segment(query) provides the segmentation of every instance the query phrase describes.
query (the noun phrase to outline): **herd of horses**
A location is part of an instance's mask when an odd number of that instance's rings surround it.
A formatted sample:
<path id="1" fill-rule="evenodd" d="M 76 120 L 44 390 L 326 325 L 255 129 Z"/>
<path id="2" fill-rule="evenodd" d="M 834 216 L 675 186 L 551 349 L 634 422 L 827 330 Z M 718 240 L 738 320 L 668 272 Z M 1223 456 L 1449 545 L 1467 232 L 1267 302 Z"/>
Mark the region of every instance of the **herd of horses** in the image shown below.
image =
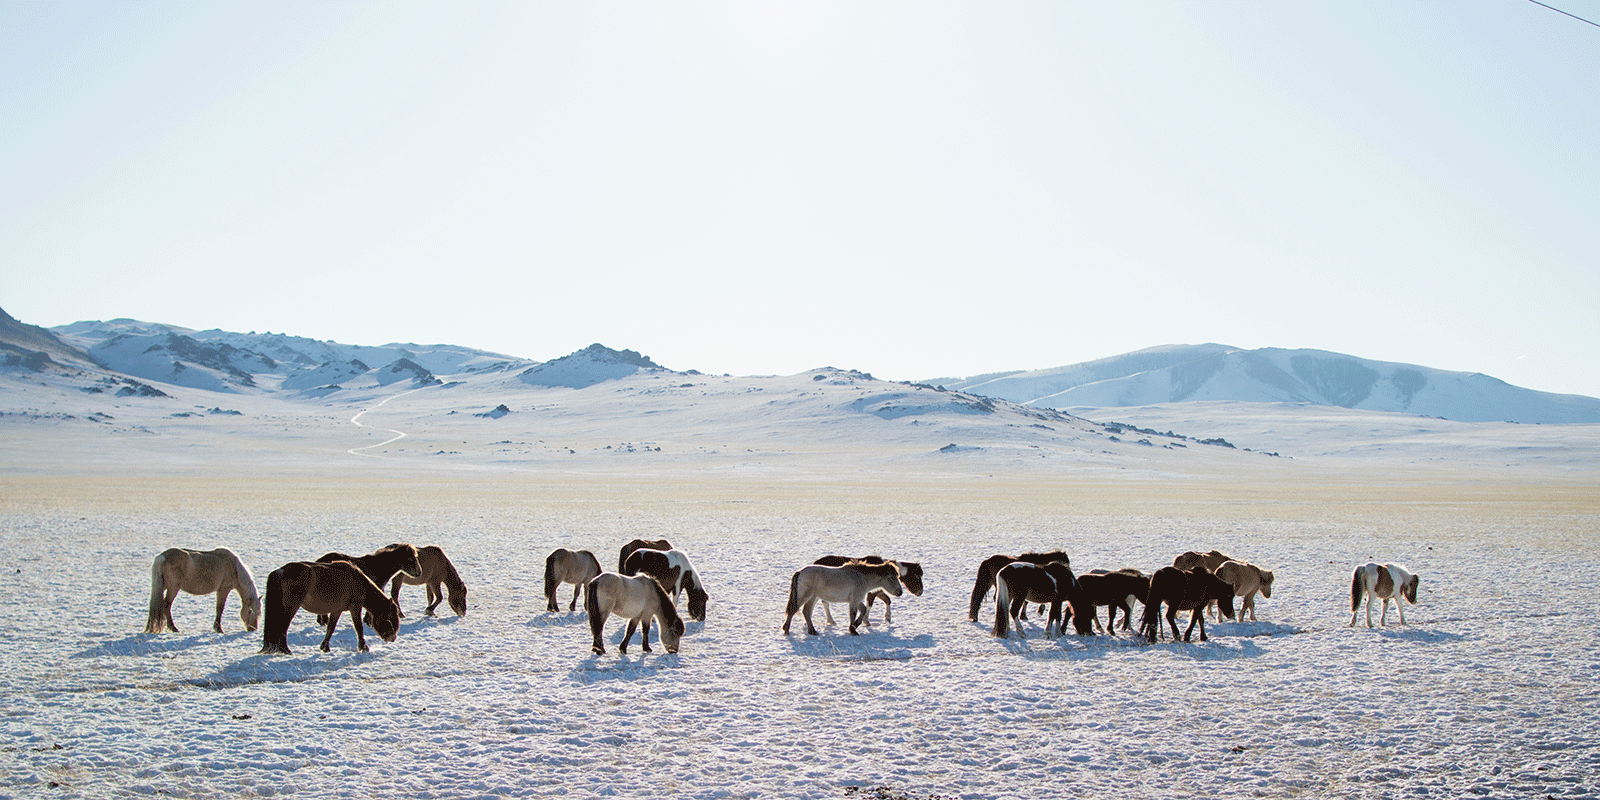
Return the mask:
<path id="1" fill-rule="evenodd" d="M 396 543 L 361 557 L 329 552 L 315 561 L 288 563 L 268 574 L 265 598 L 258 594 L 251 572 L 232 550 L 170 549 L 155 557 L 145 633 L 178 632 L 170 610 L 178 593 L 217 595 L 212 629 L 219 633 L 228 595 L 238 593 L 241 619 L 248 631 L 263 630 L 262 654 L 290 654 L 286 634 L 298 610 L 312 612 L 326 631 L 319 648 L 326 653 L 339 617 L 348 612 L 356 631 L 358 651 L 367 651 L 366 626 L 388 643 L 397 640 L 402 585 L 426 586 L 428 616 L 445 600 L 458 616 L 467 614 L 467 587 L 440 547 Z M 1117 611 L 1122 611 L 1121 631 L 1130 631 L 1134 603 L 1144 605 L 1138 635 L 1152 643 L 1164 638 L 1163 615 L 1175 641 L 1179 638 L 1177 613 L 1191 612 L 1182 640 L 1189 642 L 1197 626 L 1203 643 L 1208 610 L 1216 619 L 1255 618 L 1255 596 L 1271 598 L 1274 572 L 1215 551 L 1184 553 L 1150 575 L 1132 567 L 1075 574 L 1065 551 L 996 555 L 981 562 L 971 594 L 968 619 L 975 622 L 991 589 L 995 596 L 994 637 L 1007 637 L 1013 628 L 1022 639 L 1027 606 L 1034 603 L 1045 617 L 1045 636 L 1064 636 L 1069 621 L 1078 635 L 1117 632 Z M 686 629 L 685 619 L 704 621 L 709 595 L 690 558 L 666 540 L 635 539 L 620 549 L 616 572 L 605 571 L 592 551 L 558 548 L 547 555 L 544 587 L 547 612 L 561 612 L 557 591 L 569 583 L 574 589 L 566 611 L 574 612 L 581 596 L 592 636 L 591 653 L 604 655 L 603 627 L 611 615 L 628 621 L 618 649 L 625 654 L 636 629 L 641 633 L 641 649 L 651 653 L 650 630 L 654 626 L 667 653 L 677 653 Z M 835 624 L 828 603 L 848 606 L 848 634 L 857 636 L 873 604 L 883 601 L 885 624 L 890 623 L 891 598 L 924 592 L 921 564 L 877 556 L 851 557 L 828 555 L 792 573 L 782 632 L 787 636 L 796 613 L 804 617 L 807 635 L 818 635 L 812 611 L 821 602 L 828 625 Z M 1364 598 L 1368 628 L 1373 627 L 1372 604 L 1381 600 L 1380 624 L 1386 625 L 1391 601 L 1405 624 L 1402 601 L 1416 604 L 1419 578 L 1402 565 L 1366 563 L 1352 572 L 1350 627 L 1355 627 Z M 1097 615 L 1100 607 L 1109 608 L 1104 626 Z M 686 611 L 680 615 L 676 603 L 686 595 Z"/>

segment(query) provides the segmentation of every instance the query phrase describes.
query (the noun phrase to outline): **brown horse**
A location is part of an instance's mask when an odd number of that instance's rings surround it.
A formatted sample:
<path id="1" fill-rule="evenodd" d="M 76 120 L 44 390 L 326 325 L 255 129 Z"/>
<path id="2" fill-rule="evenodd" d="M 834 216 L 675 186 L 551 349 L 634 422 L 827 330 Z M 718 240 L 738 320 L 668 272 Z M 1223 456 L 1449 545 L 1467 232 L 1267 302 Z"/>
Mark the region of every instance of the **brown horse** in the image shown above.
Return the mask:
<path id="1" fill-rule="evenodd" d="M 603 573 L 587 583 L 586 610 L 592 634 L 592 653 L 602 655 L 606 652 L 602 638 L 604 622 L 612 614 L 628 619 L 628 627 L 618 649 L 625 655 L 635 627 L 642 627 L 642 650 L 650 653 L 649 631 L 652 620 L 660 621 L 660 639 L 669 654 L 677 653 L 685 630 L 685 624 L 659 583 L 651 577 L 626 576 L 615 573 Z"/>
<path id="2" fill-rule="evenodd" d="M 347 561 L 329 562 L 292 562 L 272 572 L 267 581 L 262 654 L 289 654 L 287 632 L 294 616 L 301 609 L 326 616 L 326 633 L 319 649 L 328 653 L 330 640 L 340 615 L 348 610 L 356 629 L 359 651 L 366 652 L 362 611 L 367 610 L 366 621 L 385 642 L 395 642 L 399 626 L 399 611 L 397 605 L 355 565 Z"/>
<path id="3" fill-rule="evenodd" d="M 561 584 L 574 584 L 574 592 L 568 611 L 574 611 L 577 601 L 585 586 L 603 571 L 595 555 L 589 550 L 574 551 L 564 548 L 558 548 L 547 555 L 544 584 L 544 593 L 547 599 L 547 612 L 560 612 L 556 596 Z"/>
<path id="4" fill-rule="evenodd" d="M 1124 568 L 1115 571 L 1093 570 L 1088 573 L 1077 576 L 1079 587 L 1088 606 L 1085 611 L 1093 615 L 1101 605 L 1109 608 L 1106 632 L 1111 633 L 1115 627 L 1116 612 L 1120 608 L 1123 612 L 1122 630 L 1131 631 L 1131 610 L 1133 602 L 1145 602 L 1148 595 L 1150 578 L 1139 570 L 1131 568 Z M 1099 626 L 1097 615 L 1093 622 Z M 1080 611 L 1074 607 L 1075 615 Z"/>
<path id="5" fill-rule="evenodd" d="M 1019 561 L 1041 565 L 1052 562 L 1060 562 L 1070 567 L 1070 560 L 1065 552 L 1059 551 L 1046 553 L 1037 553 L 1029 552 L 1016 556 L 1003 555 L 999 554 L 991 556 L 980 564 L 971 597 L 969 609 L 969 620 L 977 621 L 980 607 L 989 590 L 995 585 L 995 573 L 1008 564 Z"/>
<path id="6" fill-rule="evenodd" d="M 1174 558 L 1172 566 L 1185 570 L 1191 570 L 1203 568 L 1215 573 L 1223 563 L 1236 559 L 1217 550 L 1213 549 L 1205 553 L 1201 553 L 1197 551 L 1187 551 Z M 1214 619 L 1220 620 L 1221 616 L 1217 604 L 1213 602 L 1208 605 Z"/>
<path id="7" fill-rule="evenodd" d="M 459 617 L 467 614 L 467 588 L 453 564 L 439 547 L 431 545 L 417 549 L 421 574 L 414 577 L 403 572 L 396 573 L 392 580 L 390 597 L 398 606 L 398 596 L 402 585 L 425 585 L 428 602 L 425 612 L 425 616 L 433 616 L 436 609 L 445 598 L 441 585 L 449 592 L 448 599 L 451 608 Z"/>
<path id="8" fill-rule="evenodd" d="M 1153 643 L 1161 632 L 1160 620 L 1162 603 L 1167 603 L 1166 619 L 1171 627 L 1174 640 L 1178 638 L 1176 615 L 1179 610 L 1191 610 L 1191 620 L 1183 638 L 1188 643 L 1197 623 L 1200 628 L 1200 641 L 1207 641 L 1204 622 L 1204 611 L 1206 604 L 1214 600 L 1220 604 L 1223 614 L 1230 620 L 1234 618 L 1233 587 L 1204 568 L 1185 570 L 1174 567 L 1163 567 L 1152 576 L 1140 633 Z"/>
<path id="9" fill-rule="evenodd" d="M 1226 561 L 1216 569 L 1216 575 L 1233 587 L 1235 596 L 1243 598 L 1237 609 L 1238 618 L 1243 621 L 1244 614 L 1248 610 L 1251 621 L 1256 621 L 1255 608 L 1255 595 L 1259 592 L 1263 598 L 1270 599 L 1274 578 L 1273 572 L 1246 562 Z"/>
<path id="10" fill-rule="evenodd" d="M 618 573 L 623 574 L 624 565 L 629 555 L 635 551 L 642 548 L 665 551 L 675 549 L 667 539 L 653 540 L 635 539 L 625 545 L 620 549 L 618 563 Z"/>
<path id="11" fill-rule="evenodd" d="M 624 560 L 623 575 L 637 575 L 642 573 L 655 579 L 669 595 L 675 604 L 680 594 L 687 592 L 687 613 L 691 620 L 704 621 L 709 597 L 697 572 L 686 554 L 675 549 L 663 551 L 650 548 L 638 548 Z"/>
<path id="12" fill-rule="evenodd" d="M 874 554 L 855 559 L 836 555 L 826 555 L 812 563 L 829 566 L 841 566 L 852 561 L 857 561 L 868 564 L 894 563 L 899 571 L 903 589 L 919 597 L 924 592 L 924 574 L 922 566 L 916 562 L 896 560 L 891 561 Z M 885 624 L 892 623 L 890 595 L 879 591 L 868 593 L 866 601 L 869 611 L 876 599 L 881 599 L 885 606 Z M 835 624 L 828 602 L 821 603 L 828 624 Z M 870 621 L 864 619 L 864 623 L 870 625 Z"/>
<path id="13" fill-rule="evenodd" d="M 317 563 L 330 563 L 336 561 L 347 561 L 355 565 L 376 585 L 383 586 L 399 572 L 416 580 L 422 573 L 421 558 L 417 548 L 407 543 L 396 543 L 384 547 L 366 556 L 355 557 L 336 552 L 329 552 L 317 559 Z M 326 615 L 318 614 L 318 624 L 329 624 Z"/>
<path id="14" fill-rule="evenodd" d="M 1049 614 L 1044 634 L 1051 637 L 1053 630 L 1065 635 L 1063 605 L 1072 602 L 1078 594 L 1076 577 L 1064 562 L 1053 561 L 1041 565 L 1023 561 L 1015 561 L 1002 567 L 995 573 L 996 603 L 995 621 L 992 632 L 995 637 L 1007 637 L 1009 625 L 1014 624 L 1020 638 L 1025 638 L 1020 622 L 1020 613 L 1027 602 L 1049 604 Z M 1092 628 L 1086 629 L 1090 619 L 1080 619 L 1077 626 L 1080 633 L 1092 633 Z M 1080 597 L 1076 604 L 1084 605 Z"/>
<path id="15" fill-rule="evenodd" d="M 803 613 L 809 635 L 819 635 L 811 617 L 815 601 L 849 603 L 849 635 L 858 635 L 857 627 L 864 621 L 866 614 L 866 596 L 875 591 L 882 591 L 893 596 L 901 596 L 903 591 L 898 569 L 893 563 L 867 564 L 860 562 L 851 562 L 838 567 L 813 564 L 793 573 L 783 629 L 784 634 L 788 636 L 793 616 L 798 611 Z"/>
<path id="16" fill-rule="evenodd" d="M 257 630 L 261 609 L 261 602 L 252 574 L 235 553 L 225 547 L 207 551 L 172 548 L 158 555 L 152 564 L 151 577 L 152 582 L 145 633 L 158 633 L 164 631 L 179 632 L 172 619 L 171 606 L 180 590 L 190 594 L 216 594 L 214 632 L 222 633 L 220 620 L 229 594 L 236 591 L 241 599 L 240 617 L 248 631 Z"/>

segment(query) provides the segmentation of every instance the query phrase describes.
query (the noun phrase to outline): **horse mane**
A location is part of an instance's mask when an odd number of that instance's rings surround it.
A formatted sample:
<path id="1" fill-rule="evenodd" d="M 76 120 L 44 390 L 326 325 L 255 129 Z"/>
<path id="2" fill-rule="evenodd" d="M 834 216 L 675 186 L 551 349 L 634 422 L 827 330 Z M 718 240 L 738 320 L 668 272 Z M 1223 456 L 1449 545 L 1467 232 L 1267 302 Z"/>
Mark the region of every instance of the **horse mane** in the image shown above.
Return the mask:
<path id="1" fill-rule="evenodd" d="M 900 574 L 898 566 L 891 562 L 872 563 L 859 559 L 845 563 L 844 567 L 867 573 L 894 577 L 898 579 Z"/>
<path id="2" fill-rule="evenodd" d="M 453 591 L 465 589 L 465 584 L 452 562 L 443 552 L 441 548 L 434 548 L 439 550 L 440 560 L 443 566 L 443 574 L 442 578 L 448 589 Z"/>
<path id="3" fill-rule="evenodd" d="M 249 597 L 244 597 L 241 591 L 241 596 L 246 604 L 259 602 L 260 594 L 257 588 L 253 574 L 247 565 L 231 550 L 224 548 L 231 558 L 235 567 L 237 579 L 241 590 L 248 590 Z"/>
<path id="4" fill-rule="evenodd" d="M 645 577 L 645 581 L 658 598 L 661 608 L 661 615 L 664 620 L 663 624 L 669 624 L 684 625 L 681 618 L 671 599 L 657 581 Z"/>

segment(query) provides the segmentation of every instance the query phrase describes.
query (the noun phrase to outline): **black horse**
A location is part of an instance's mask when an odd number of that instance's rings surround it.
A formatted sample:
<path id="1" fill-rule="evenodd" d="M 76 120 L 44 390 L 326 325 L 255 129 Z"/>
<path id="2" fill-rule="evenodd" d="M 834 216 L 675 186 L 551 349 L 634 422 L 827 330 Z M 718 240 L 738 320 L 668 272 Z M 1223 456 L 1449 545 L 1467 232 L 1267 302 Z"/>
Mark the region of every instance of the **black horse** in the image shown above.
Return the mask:
<path id="1" fill-rule="evenodd" d="M 1176 615 L 1179 610 L 1192 611 L 1190 623 L 1183 637 L 1184 641 L 1189 642 L 1197 622 L 1200 628 L 1200 641 L 1207 641 L 1203 616 L 1207 603 L 1214 600 L 1218 602 L 1224 616 L 1234 620 L 1233 587 L 1205 568 L 1185 570 L 1174 567 L 1163 567 L 1151 577 L 1141 629 L 1141 633 L 1150 642 L 1156 642 L 1161 630 L 1160 621 L 1162 603 L 1167 603 L 1166 618 L 1172 630 L 1174 639 L 1178 638 Z"/>
<path id="2" fill-rule="evenodd" d="M 1131 632 L 1131 619 L 1132 601 L 1146 603 L 1151 577 L 1134 568 L 1124 568 L 1114 571 L 1097 570 L 1078 576 L 1079 587 L 1088 605 L 1083 611 L 1091 615 L 1097 626 L 1099 621 L 1094 616 L 1100 606 L 1110 607 L 1106 629 L 1109 634 L 1115 626 L 1116 611 L 1120 608 L 1124 613 L 1122 629 Z"/>
<path id="3" fill-rule="evenodd" d="M 1023 562 L 1039 565 L 1055 562 L 1059 562 L 1070 567 L 1070 561 L 1066 553 L 1059 551 L 1045 553 L 1037 553 L 1029 552 L 1016 556 L 997 554 L 985 559 L 980 565 L 972 593 L 969 608 L 969 620 L 977 621 L 980 607 L 989 590 L 995 586 L 995 575 L 1002 568 L 1012 563 Z"/>

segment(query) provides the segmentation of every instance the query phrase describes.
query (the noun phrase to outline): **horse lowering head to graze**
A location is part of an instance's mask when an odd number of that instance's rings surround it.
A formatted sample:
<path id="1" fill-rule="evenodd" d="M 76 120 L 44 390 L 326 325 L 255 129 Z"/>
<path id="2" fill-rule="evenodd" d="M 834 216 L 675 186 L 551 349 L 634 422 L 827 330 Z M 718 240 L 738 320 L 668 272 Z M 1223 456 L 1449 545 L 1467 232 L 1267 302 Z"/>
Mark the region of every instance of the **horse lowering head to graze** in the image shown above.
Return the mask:
<path id="1" fill-rule="evenodd" d="M 260 619 L 261 601 L 251 572 L 233 551 L 222 547 L 207 552 L 172 547 L 154 558 L 151 573 L 151 587 L 145 633 L 159 633 L 165 631 L 178 632 L 171 614 L 172 605 L 179 591 L 198 595 L 215 593 L 216 598 L 213 630 L 222 633 L 221 619 L 229 593 L 237 592 L 240 599 L 240 617 L 247 630 L 256 631 Z"/>
<path id="2" fill-rule="evenodd" d="M 1371 609 L 1373 597 L 1380 598 L 1382 602 L 1381 623 L 1385 626 L 1389 603 L 1392 599 L 1400 616 L 1400 624 L 1406 624 L 1401 599 L 1415 605 L 1420 579 L 1403 566 L 1394 564 L 1379 565 L 1373 561 L 1355 568 L 1352 576 L 1351 597 L 1352 618 L 1349 626 L 1354 628 L 1363 596 L 1366 600 L 1367 627 L 1373 627 Z"/>
<path id="3" fill-rule="evenodd" d="M 624 655 L 635 628 L 642 627 L 642 650 L 651 652 L 649 633 L 652 621 L 660 621 L 660 641 L 670 655 L 677 653 L 685 630 L 685 624 L 659 583 L 649 576 L 626 576 L 615 573 L 602 573 L 587 583 L 586 610 L 592 634 L 592 653 L 602 655 L 606 652 L 602 638 L 604 622 L 612 614 L 628 619 L 628 626 L 619 648 Z"/>
<path id="4" fill-rule="evenodd" d="M 1065 552 L 1059 551 L 1044 553 L 1025 552 L 1018 556 L 997 554 L 986 559 L 980 564 L 969 604 L 969 620 L 977 621 L 980 607 L 989 590 L 995 585 L 995 574 L 1000 568 L 1017 561 L 1042 565 L 1051 562 L 1059 562 L 1070 566 L 1070 560 Z"/>
<path id="5" fill-rule="evenodd" d="M 891 563 L 873 564 L 850 562 L 838 567 L 815 564 L 804 567 L 793 574 L 786 610 L 786 618 L 782 629 L 785 635 L 789 634 L 792 618 L 797 611 L 802 612 L 806 622 L 808 635 L 818 635 L 811 616 L 816 601 L 848 603 L 850 612 L 849 634 L 858 635 L 857 627 L 863 623 L 866 615 L 866 598 L 870 592 L 879 591 L 897 597 L 903 594 L 898 567 Z"/>
<path id="6" fill-rule="evenodd" d="M 1137 569 L 1125 568 L 1114 571 L 1096 570 L 1077 576 L 1078 584 L 1094 623 L 1098 626 L 1097 607 L 1108 606 L 1109 610 L 1106 631 L 1110 632 L 1114 629 L 1117 609 L 1123 610 L 1122 629 L 1131 631 L 1131 609 L 1134 602 L 1144 603 L 1148 595 L 1150 577 Z M 1079 611 L 1075 606 L 1074 613 L 1075 620 Z"/>
<path id="7" fill-rule="evenodd" d="M 453 564 L 439 547 L 430 545 L 417 549 L 422 574 L 414 577 L 402 572 L 396 573 L 392 581 L 390 598 L 398 604 L 398 595 L 402 585 L 425 585 L 428 602 L 424 615 L 433 616 L 437 607 L 444 599 L 441 584 L 448 593 L 448 601 L 451 608 L 459 617 L 467 614 L 467 588 Z"/>
<path id="8" fill-rule="evenodd" d="M 1219 603 L 1227 619 L 1234 619 L 1233 587 L 1204 568 L 1185 570 L 1174 567 L 1163 567 L 1152 576 L 1140 632 L 1153 644 L 1160 634 L 1161 605 L 1167 604 L 1166 619 L 1171 627 L 1174 640 L 1178 638 L 1176 615 L 1179 610 L 1192 611 L 1190 623 L 1183 637 L 1184 641 L 1189 641 L 1197 622 L 1200 628 L 1200 641 L 1207 641 L 1203 613 L 1207 603 L 1214 600 Z"/>
<path id="9" fill-rule="evenodd" d="M 623 574 L 624 565 L 628 556 L 636 550 L 643 548 L 665 551 L 674 549 L 667 539 L 651 540 L 645 540 L 636 538 L 623 546 L 619 551 L 618 568 L 618 573 Z"/>
<path id="10" fill-rule="evenodd" d="M 574 611 L 579 597 L 586 585 L 603 571 L 595 555 L 589 550 L 570 550 L 566 548 L 558 548 L 547 555 L 544 582 L 544 594 L 547 599 L 547 612 L 560 612 L 556 597 L 558 590 L 562 584 L 573 584 L 574 588 L 568 611 Z"/>
<path id="11" fill-rule="evenodd" d="M 1248 610 L 1251 621 L 1255 621 L 1255 596 L 1258 591 L 1262 597 L 1270 599 L 1274 576 L 1272 572 L 1246 562 L 1226 561 L 1216 569 L 1215 574 L 1233 587 L 1235 596 L 1243 598 L 1238 607 L 1237 611 L 1240 621 Z"/>
<path id="12" fill-rule="evenodd" d="M 833 555 L 828 555 L 815 560 L 814 564 L 829 566 L 840 566 L 855 561 L 867 564 L 893 563 L 898 568 L 903 589 L 913 595 L 920 596 L 924 589 L 924 573 L 920 563 L 900 560 L 889 560 L 877 555 L 871 555 L 855 558 Z M 869 592 L 866 602 L 869 610 L 876 600 L 881 599 L 885 606 L 885 623 L 892 623 L 891 604 L 890 596 L 880 591 Z M 828 602 L 821 602 L 828 625 L 835 624 Z M 864 624 L 870 625 L 870 620 L 863 619 Z"/>
<path id="13" fill-rule="evenodd" d="M 347 561 L 328 562 L 291 562 L 269 574 L 265 599 L 262 654 L 289 654 L 287 632 L 294 616 L 301 608 L 326 617 L 326 633 L 320 647 L 323 652 L 329 652 L 329 642 L 341 614 L 348 611 L 357 633 L 358 651 L 367 652 L 363 623 L 372 625 L 376 633 L 386 642 L 396 641 L 399 625 L 399 607 L 356 565 Z"/>
<path id="14" fill-rule="evenodd" d="M 639 548 L 628 555 L 624 562 L 621 574 L 628 575 L 645 574 L 655 579 L 670 596 L 675 604 L 681 592 L 688 592 L 687 612 L 691 620 L 704 621 L 708 595 L 699 576 L 685 552 L 674 549 L 662 551 L 650 548 Z"/>
<path id="15" fill-rule="evenodd" d="M 1077 579 L 1067 565 L 1058 561 L 1038 565 L 1020 560 L 999 568 L 995 576 L 996 600 L 995 620 L 992 632 L 995 637 L 1006 637 L 1010 626 L 1015 625 L 1020 639 L 1025 637 L 1021 624 L 1020 612 L 1028 602 L 1049 604 L 1049 614 L 1045 628 L 1045 636 L 1065 635 L 1065 618 L 1062 606 L 1079 597 Z M 1093 633 L 1087 618 L 1077 625 L 1080 633 Z"/>
<path id="16" fill-rule="evenodd" d="M 316 560 L 320 563 L 330 563 L 336 561 L 347 561 L 355 565 L 376 585 L 384 586 L 394 575 L 402 573 L 415 579 L 422 574 L 421 557 L 417 547 L 407 543 L 396 543 L 381 548 L 371 554 L 357 557 L 335 552 L 328 552 Z M 326 615 L 318 614 L 318 624 L 327 624 Z"/>

